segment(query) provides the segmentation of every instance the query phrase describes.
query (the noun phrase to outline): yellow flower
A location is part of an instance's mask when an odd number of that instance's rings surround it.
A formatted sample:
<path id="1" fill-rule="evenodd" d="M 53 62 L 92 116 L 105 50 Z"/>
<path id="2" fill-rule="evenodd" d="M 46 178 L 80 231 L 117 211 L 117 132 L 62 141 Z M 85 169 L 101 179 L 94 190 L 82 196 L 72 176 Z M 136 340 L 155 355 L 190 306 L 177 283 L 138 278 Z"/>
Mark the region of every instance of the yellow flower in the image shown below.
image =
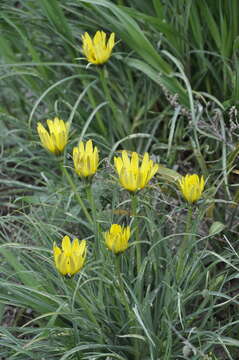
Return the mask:
<path id="1" fill-rule="evenodd" d="M 127 151 L 123 150 L 122 153 L 122 158 L 118 157 L 115 157 L 114 160 L 115 167 L 118 173 L 119 177 L 120 184 L 126 189 L 133 192 L 142 189 L 147 185 L 151 178 L 155 175 L 158 170 L 159 166 L 149 159 L 149 154 L 147 153 L 144 154 L 141 166 L 139 166 L 139 155 L 135 152 L 132 153 L 131 162 L 127 154 Z"/>
<path id="2" fill-rule="evenodd" d="M 130 228 L 129 226 L 125 227 L 121 227 L 120 225 L 116 224 L 112 224 L 110 229 L 108 232 L 104 233 L 105 243 L 109 250 L 110 250 L 116 254 L 117 254 L 124 251 L 128 248 L 128 241 L 130 237 Z"/>
<path id="3" fill-rule="evenodd" d="M 187 174 L 186 176 L 182 177 L 179 181 L 179 186 L 182 193 L 184 197 L 189 203 L 193 203 L 200 199 L 202 195 L 203 189 L 204 191 L 205 181 L 202 175 L 201 178 L 196 174 L 191 175 Z"/>
<path id="4" fill-rule="evenodd" d="M 43 125 L 39 122 L 38 121 L 37 130 L 43 147 L 56 155 L 58 155 L 62 152 L 63 152 L 68 140 L 69 123 L 65 123 L 62 119 L 60 119 L 56 117 L 52 120 L 47 120 L 47 124 L 49 129 L 49 131 L 46 130 Z"/>
<path id="5" fill-rule="evenodd" d="M 71 276 L 75 274 L 80 271 L 84 264 L 86 255 L 86 241 L 82 240 L 79 244 L 79 240 L 76 238 L 73 240 L 72 245 L 69 236 L 65 236 L 62 240 L 62 250 L 54 243 L 53 250 L 55 265 L 57 269 L 62 275 L 66 275 Z"/>
<path id="6" fill-rule="evenodd" d="M 96 146 L 93 149 L 92 140 L 87 140 L 85 147 L 83 142 L 81 141 L 78 146 L 73 148 L 73 160 L 76 173 L 81 177 L 87 177 L 92 176 L 96 173 L 98 166 L 99 161 L 99 157 L 98 150 Z"/>
<path id="7" fill-rule="evenodd" d="M 102 31 L 97 31 L 93 39 L 92 39 L 86 31 L 84 35 L 82 35 L 83 47 L 83 52 L 87 59 L 89 63 L 99 65 L 104 63 L 107 62 L 111 55 L 112 50 L 115 44 L 115 34 L 113 33 L 112 32 L 109 38 L 107 43 L 106 40 L 106 33 Z"/>

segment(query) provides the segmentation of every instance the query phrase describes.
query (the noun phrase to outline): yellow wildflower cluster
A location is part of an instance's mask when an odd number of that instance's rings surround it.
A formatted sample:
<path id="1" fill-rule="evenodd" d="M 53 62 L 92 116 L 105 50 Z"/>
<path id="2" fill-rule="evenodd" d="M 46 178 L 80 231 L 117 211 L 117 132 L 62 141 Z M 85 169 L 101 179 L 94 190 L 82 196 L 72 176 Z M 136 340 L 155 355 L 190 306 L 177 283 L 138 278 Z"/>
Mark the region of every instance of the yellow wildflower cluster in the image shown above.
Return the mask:
<path id="1" fill-rule="evenodd" d="M 120 185 L 125 189 L 133 193 L 145 188 L 159 169 L 159 165 L 153 162 L 146 151 L 142 157 L 134 151 L 131 155 L 125 150 L 123 150 L 120 157 L 115 157 L 114 160 L 115 169 L 118 175 Z M 86 253 L 86 241 L 82 239 L 81 243 L 76 237 L 71 243 L 69 236 L 65 236 L 62 240 L 61 248 L 54 243 L 53 250 L 55 265 L 58 271 L 63 275 L 71 276 L 79 272 L 85 263 Z M 69 132 L 69 124 L 56 116 L 53 120 L 47 119 L 48 130 L 39 122 L 37 126 L 37 130 L 43 147 L 47 150 L 56 155 L 62 154 L 67 144 Z M 89 63 L 99 65 L 105 63 L 110 58 L 115 42 L 115 35 L 113 32 L 106 42 L 106 34 L 102 31 L 97 31 L 95 35 L 92 39 L 87 32 L 82 36 L 83 46 L 83 52 Z M 92 140 L 89 140 L 85 143 L 81 140 L 78 145 L 74 147 L 72 155 L 75 171 L 81 178 L 92 178 L 98 169 L 99 163 L 99 152 L 97 147 L 93 145 Z M 128 248 L 128 244 L 131 232 L 129 226 L 124 227 L 118 224 L 112 224 L 109 230 L 104 233 L 105 246 L 111 251 L 116 254 L 123 252 Z M 200 199 L 204 190 L 205 185 L 205 181 L 203 177 L 196 174 L 190 175 L 188 174 L 179 180 L 178 185 L 181 192 L 186 201 L 190 204 L 194 203 Z"/>
<path id="2" fill-rule="evenodd" d="M 119 177 L 119 181 L 122 187 L 127 190 L 134 193 L 146 187 L 151 179 L 158 171 L 159 165 L 154 163 L 149 157 L 148 153 L 144 154 L 141 161 L 138 153 L 133 152 L 130 158 L 126 150 L 122 150 L 122 157 L 115 157 L 114 160 L 115 169 Z M 54 244 L 53 248 L 55 264 L 58 270 L 61 274 L 71 276 L 80 271 L 84 264 L 86 253 L 86 243 L 84 239 L 79 245 L 79 239 L 74 239 L 72 245 L 68 236 L 65 236 L 62 241 L 62 250 Z M 52 120 L 47 120 L 48 131 L 44 128 L 42 124 L 38 123 L 37 129 L 42 144 L 44 148 L 57 155 L 64 151 L 68 140 L 69 124 L 56 117 Z M 99 155 L 98 148 L 92 144 L 92 140 L 88 140 L 85 144 L 81 141 L 78 146 L 73 148 L 73 160 L 75 171 L 81 178 L 93 177 L 98 168 L 99 162 Z M 128 248 L 128 243 L 130 236 L 130 226 L 124 227 L 117 224 L 112 224 L 111 228 L 104 235 L 106 247 L 116 254 L 123 252 Z M 203 176 L 200 177 L 196 174 L 190 175 L 188 174 L 179 180 L 179 187 L 183 196 L 188 203 L 193 203 L 197 201 L 201 198 L 205 184 Z"/>

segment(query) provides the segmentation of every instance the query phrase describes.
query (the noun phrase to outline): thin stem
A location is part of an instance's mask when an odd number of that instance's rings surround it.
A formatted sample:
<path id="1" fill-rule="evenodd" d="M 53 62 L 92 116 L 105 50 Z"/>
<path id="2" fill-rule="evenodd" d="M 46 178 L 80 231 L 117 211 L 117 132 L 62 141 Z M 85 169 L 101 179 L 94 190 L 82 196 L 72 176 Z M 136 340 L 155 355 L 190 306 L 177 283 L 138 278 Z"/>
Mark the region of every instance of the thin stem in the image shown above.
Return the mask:
<path id="1" fill-rule="evenodd" d="M 128 299 L 125 293 L 123 280 L 122 277 L 120 266 L 121 255 L 115 255 L 115 264 L 118 281 L 120 291 L 121 295 L 122 302 L 124 305 L 127 311 L 131 318 L 131 310 L 129 306 Z"/>
<path id="2" fill-rule="evenodd" d="M 118 118 L 117 109 L 112 99 L 110 91 L 107 80 L 107 77 L 106 68 L 102 67 L 104 68 L 100 68 L 99 75 L 100 73 L 100 79 L 106 98 L 107 102 L 108 101 L 113 113 L 115 121 L 117 121 Z"/>
<path id="3" fill-rule="evenodd" d="M 136 194 L 132 194 L 131 197 L 131 206 L 132 214 L 134 221 L 133 221 L 135 229 L 135 233 L 136 249 L 136 257 L 137 273 L 139 276 L 141 265 L 141 244 L 139 240 L 139 224 L 137 214 L 137 207 L 138 205 L 137 196 Z"/>
<path id="4" fill-rule="evenodd" d="M 90 205 L 93 219 L 93 226 L 94 230 L 95 242 L 94 251 L 96 259 L 98 259 L 99 255 L 101 252 L 101 235 L 102 233 L 100 225 L 97 220 L 97 214 L 93 191 L 91 182 L 88 182 L 88 184 L 86 184 L 86 192 L 88 201 Z M 99 289 L 98 294 L 98 298 L 102 300 L 103 303 L 103 298 L 104 294 L 103 293 L 103 288 L 104 286 L 102 280 L 99 280 L 98 289 Z"/>
<path id="5" fill-rule="evenodd" d="M 75 319 L 74 318 L 74 304 L 72 295 L 72 291 L 71 293 L 68 288 L 68 284 L 69 284 L 71 289 L 74 289 L 76 285 L 75 286 L 75 282 L 73 278 L 69 278 L 61 277 L 64 289 L 66 294 L 67 294 L 68 300 L 70 307 L 72 319 L 71 320 L 73 328 L 73 334 L 75 341 L 75 346 L 78 346 L 80 341 L 79 335 L 79 331 L 77 323 Z M 80 357 L 78 353 L 77 354 L 77 359 L 80 360 Z"/>
<path id="6" fill-rule="evenodd" d="M 180 281 L 183 271 L 184 271 L 187 258 L 187 253 L 188 253 L 187 249 L 188 247 L 189 241 L 191 238 L 192 226 L 192 222 L 193 206 L 194 205 L 190 204 L 188 210 L 187 220 L 186 224 L 185 233 L 183 240 L 179 249 L 178 256 L 178 261 L 176 273 L 176 277 L 177 281 Z"/>
<path id="7" fill-rule="evenodd" d="M 101 333 L 101 328 L 96 318 L 91 310 L 91 308 L 88 303 L 84 296 L 78 290 L 78 295 L 79 303 L 80 303 L 83 310 L 88 317 L 91 322 L 95 325 L 99 334 L 99 338 L 101 343 L 104 344 L 104 340 L 102 332 Z M 65 283 L 65 288 L 67 293 L 72 313 L 73 313 L 74 309 L 74 303 L 72 293 L 74 293 L 76 286 L 76 282 L 73 277 L 69 279 L 64 279 L 66 283 L 70 285 L 72 292 L 70 293 L 68 289 L 66 284 Z M 72 321 L 74 332 L 75 339 L 76 343 L 76 346 L 79 345 L 80 339 L 79 334 L 78 321 L 73 319 Z"/>
<path id="8" fill-rule="evenodd" d="M 232 227 L 234 219 L 238 211 L 238 206 L 236 205 L 232 212 L 231 216 L 229 220 L 228 229 L 230 229 Z"/>
<path id="9" fill-rule="evenodd" d="M 83 201 L 80 196 L 79 192 L 78 192 L 76 187 L 71 177 L 64 166 L 62 166 L 62 170 L 66 177 L 68 182 L 72 189 L 78 202 L 84 213 L 90 224 L 93 224 L 93 221 Z"/>
<path id="10" fill-rule="evenodd" d="M 86 186 L 86 192 L 88 200 L 89 203 L 91 208 L 93 220 L 94 230 L 95 236 L 99 235 L 98 234 L 97 218 L 96 215 L 96 208 L 93 194 L 92 190 L 92 186 L 91 183 L 88 183 Z"/>
<path id="11" fill-rule="evenodd" d="M 90 319 L 92 323 L 94 323 L 99 333 L 100 340 L 103 345 L 104 343 L 104 339 L 102 331 L 101 333 L 101 328 L 94 314 L 91 310 L 91 308 L 83 295 L 80 294 L 80 291 L 78 295 L 79 297 L 79 302 L 80 302 L 82 307 L 84 311 L 87 315 L 89 319 Z"/>
<path id="12" fill-rule="evenodd" d="M 118 125 L 120 124 L 120 120 L 117 111 L 117 109 L 113 100 L 111 96 L 110 90 L 108 85 L 106 69 L 105 67 L 101 67 L 99 70 L 99 75 L 103 90 L 104 91 L 107 102 L 108 102 L 113 114 L 114 121 L 110 121 L 109 124 L 110 136 L 111 134 L 112 140 L 113 138 L 113 129 L 112 124 L 114 123 Z M 124 136 L 124 134 L 125 133 L 121 132 L 121 135 Z"/>
<path id="13" fill-rule="evenodd" d="M 98 125 L 104 136 L 108 135 L 107 134 L 107 130 L 105 126 L 100 113 L 98 111 L 96 114 L 96 118 Z M 93 108 L 96 108 L 97 104 L 93 95 L 92 89 L 89 86 L 88 92 L 89 100 Z M 88 82 L 87 81 L 83 81 L 84 88 L 88 86 Z"/>
<path id="14" fill-rule="evenodd" d="M 125 307 L 130 319 L 133 323 L 134 325 L 135 321 L 135 318 L 133 313 L 130 308 L 127 296 L 124 289 L 124 284 L 121 272 L 120 264 L 121 260 L 121 255 L 115 255 L 115 265 L 118 282 L 120 292 L 121 296 L 121 300 L 123 304 Z M 137 339 L 133 339 L 133 343 L 135 356 L 136 360 L 139 360 L 140 358 L 140 353 Z"/>

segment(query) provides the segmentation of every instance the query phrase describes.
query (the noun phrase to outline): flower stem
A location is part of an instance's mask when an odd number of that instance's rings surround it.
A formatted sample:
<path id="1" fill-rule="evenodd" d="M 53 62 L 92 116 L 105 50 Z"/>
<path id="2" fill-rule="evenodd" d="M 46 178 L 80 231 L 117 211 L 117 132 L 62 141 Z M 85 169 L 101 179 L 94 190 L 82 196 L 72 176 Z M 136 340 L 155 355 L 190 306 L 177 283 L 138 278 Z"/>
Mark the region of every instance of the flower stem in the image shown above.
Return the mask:
<path id="1" fill-rule="evenodd" d="M 129 305 L 129 302 L 126 294 L 124 289 L 124 285 L 120 267 L 121 255 L 115 255 L 115 265 L 118 283 L 121 296 L 121 300 L 128 314 L 130 321 L 132 321 L 133 324 L 135 324 L 135 318 L 133 313 Z M 140 358 L 139 344 L 137 339 L 133 339 L 133 343 L 135 358 L 137 360 L 141 359 Z"/>
<path id="2" fill-rule="evenodd" d="M 97 111 L 96 114 L 96 119 L 99 127 L 103 135 L 106 136 L 107 134 L 107 130 L 101 116 L 100 112 Z M 92 90 L 89 86 L 88 90 L 88 94 L 89 100 L 93 108 L 96 108 L 97 104 L 94 97 L 93 92 L 92 94 Z M 83 81 L 84 88 L 86 88 L 88 86 L 88 82 L 87 81 Z"/>
<path id="3" fill-rule="evenodd" d="M 95 232 L 97 227 L 96 214 L 96 208 L 94 199 L 92 191 L 92 186 L 91 184 L 87 184 L 86 186 L 86 190 L 87 198 L 91 208 L 93 220 L 94 228 Z"/>
<path id="4" fill-rule="evenodd" d="M 185 268 L 185 265 L 187 260 L 189 240 L 191 239 L 192 225 L 193 206 L 194 205 L 190 204 L 188 210 L 187 220 L 186 224 L 185 233 L 184 237 L 179 249 L 178 254 L 178 260 L 176 272 L 176 277 L 177 281 L 180 281 L 183 272 Z"/>
<path id="5" fill-rule="evenodd" d="M 79 192 L 78 192 L 76 187 L 71 177 L 64 166 L 63 165 L 62 170 L 63 172 L 66 177 L 68 182 L 72 189 L 79 204 L 85 215 L 87 219 L 92 226 L 93 222 L 93 221 L 83 201 L 80 196 Z"/>
<path id="6" fill-rule="evenodd" d="M 115 124 L 119 125 L 120 121 L 118 116 L 117 109 L 111 96 L 110 90 L 108 85 L 107 76 L 107 71 L 105 67 L 101 67 L 99 70 L 99 75 L 103 90 L 105 94 L 106 99 L 112 111 L 113 115 L 114 121 L 109 121 L 109 126 L 110 134 L 113 141 L 113 127 L 112 125 L 115 121 Z"/>
<path id="7" fill-rule="evenodd" d="M 103 333 L 101 332 L 101 328 L 98 322 L 91 309 L 91 307 L 86 298 L 82 295 L 80 291 L 77 291 L 77 296 L 83 310 L 87 316 L 90 322 L 91 320 L 92 324 L 94 324 L 99 334 L 99 340 L 103 345 L 105 341 L 103 337 Z M 74 314 L 74 296 L 72 296 L 72 293 L 76 293 L 77 287 L 75 279 L 73 277 L 64 281 L 66 282 L 65 286 L 65 290 L 66 289 L 72 314 Z M 79 332 L 79 324 L 77 320 L 72 320 L 72 321 L 74 332 L 76 342 L 76 346 L 79 345 L 80 341 Z M 71 291 L 68 290 L 67 284 L 71 285 L 70 286 Z"/>
<path id="8" fill-rule="evenodd" d="M 137 214 L 137 207 L 138 205 L 137 196 L 136 194 L 132 194 L 131 197 L 131 208 L 132 214 L 134 221 L 135 232 L 136 250 L 136 257 L 137 273 L 139 276 L 141 265 L 141 244 L 139 240 L 139 224 Z"/>
<path id="9" fill-rule="evenodd" d="M 75 309 L 74 308 L 74 304 L 72 294 L 72 292 L 75 288 L 75 282 L 73 278 L 65 278 L 61 276 L 61 278 L 65 293 L 67 294 L 68 302 L 70 309 L 71 318 L 73 335 L 74 336 L 75 346 L 79 346 L 78 345 L 80 341 L 79 334 L 79 329 L 77 323 L 77 322 L 74 317 L 74 313 Z M 77 356 L 77 360 L 80 360 L 80 357 L 78 353 Z"/>
<path id="10" fill-rule="evenodd" d="M 104 337 L 103 332 L 100 331 L 101 329 L 100 325 L 97 320 L 94 314 L 91 309 L 91 308 L 87 302 L 87 301 L 84 296 L 79 293 L 79 302 L 81 303 L 82 307 L 87 315 L 90 321 L 94 324 L 95 324 L 96 328 L 99 333 L 99 335 L 100 341 L 103 345 L 105 341 Z"/>
<path id="11" fill-rule="evenodd" d="M 117 276 L 119 287 L 120 290 L 122 303 L 123 303 L 130 317 L 131 317 L 131 310 L 129 306 L 128 300 L 126 294 L 124 290 L 124 285 L 121 272 L 120 265 L 121 255 L 115 255 L 115 265 Z"/>

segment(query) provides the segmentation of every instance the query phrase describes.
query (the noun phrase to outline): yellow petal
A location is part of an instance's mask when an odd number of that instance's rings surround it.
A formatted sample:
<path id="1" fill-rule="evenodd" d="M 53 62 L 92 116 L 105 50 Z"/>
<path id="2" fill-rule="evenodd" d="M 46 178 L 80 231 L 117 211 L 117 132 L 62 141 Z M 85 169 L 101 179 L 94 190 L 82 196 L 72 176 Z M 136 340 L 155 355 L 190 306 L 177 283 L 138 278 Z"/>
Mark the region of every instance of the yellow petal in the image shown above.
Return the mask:
<path id="1" fill-rule="evenodd" d="M 134 171 L 132 172 L 136 174 L 138 172 L 139 166 L 139 161 L 138 154 L 135 152 L 133 152 L 131 159 L 131 170 Z"/>
<path id="2" fill-rule="evenodd" d="M 113 235 L 117 234 L 121 232 L 121 226 L 117 224 L 112 224 L 111 228 L 110 229 L 110 234 Z"/>
<path id="3" fill-rule="evenodd" d="M 84 144 L 82 140 L 79 144 L 78 149 L 79 147 L 79 153 L 82 155 L 85 151 Z"/>
<path id="4" fill-rule="evenodd" d="M 86 255 L 86 248 L 87 250 L 86 244 L 86 240 L 82 240 L 80 243 L 79 248 L 79 252 L 84 259 Z"/>
<path id="5" fill-rule="evenodd" d="M 130 161 L 128 156 L 127 151 L 123 150 L 122 153 L 122 157 L 123 165 L 124 167 L 129 169 L 130 167 Z"/>
<path id="6" fill-rule="evenodd" d="M 159 168 L 159 165 L 158 164 L 154 164 L 154 165 L 151 169 L 149 173 L 148 180 L 149 182 L 150 180 L 157 172 Z"/>
<path id="7" fill-rule="evenodd" d="M 107 46 L 109 51 L 111 51 L 113 48 L 115 44 L 115 33 L 111 33 L 111 34 L 108 41 Z"/>
<path id="8" fill-rule="evenodd" d="M 147 153 L 145 153 L 143 158 L 142 163 L 140 168 L 142 172 L 148 171 L 149 165 L 149 154 Z"/>
<path id="9" fill-rule="evenodd" d="M 61 250 L 54 242 L 53 249 L 54 256 L 56 256 L 60 255 L 62 251 Z"/>
<path id="10" fill-rule="evenodd" d="M 120 175 L 122 167 L 123 167 L 123 163 L 121 158 L 119 157 L 114 157 L 114 164 L 116 169 L 118 173 L 118 175 Z"/>
<path id="11" fill-rule="evenodd" d="M 72 249 L 70 240 L 69 236 L 66 235 L 66 237 L 65 235 L 62 241 L 62 250 L 66 253 L 71 253 Z"/>
<path id="12" fill-rule="evenodd" d="M 80 246 L 79 247 L 79 242 L 78 238 L 74 238 L 74 240 L 73 240 L 71 248 L 72 248 L 72 253 L 77 252 L 79 252 Z"/>
<path id="13" fill-rule="evenodd" d="M 102 35 L 101 31 L 97 31 L 93 39 L 94 46 L 95 45 L 97 45 L 102 42 Z"/>
<path id="14" fill-rule="evenodd" d="M 93 153 L 93 149 L 92 140 L 88 140 L 86 143 L 86 150 L 85 150 L 87 154 L 92 154 Z"/>

